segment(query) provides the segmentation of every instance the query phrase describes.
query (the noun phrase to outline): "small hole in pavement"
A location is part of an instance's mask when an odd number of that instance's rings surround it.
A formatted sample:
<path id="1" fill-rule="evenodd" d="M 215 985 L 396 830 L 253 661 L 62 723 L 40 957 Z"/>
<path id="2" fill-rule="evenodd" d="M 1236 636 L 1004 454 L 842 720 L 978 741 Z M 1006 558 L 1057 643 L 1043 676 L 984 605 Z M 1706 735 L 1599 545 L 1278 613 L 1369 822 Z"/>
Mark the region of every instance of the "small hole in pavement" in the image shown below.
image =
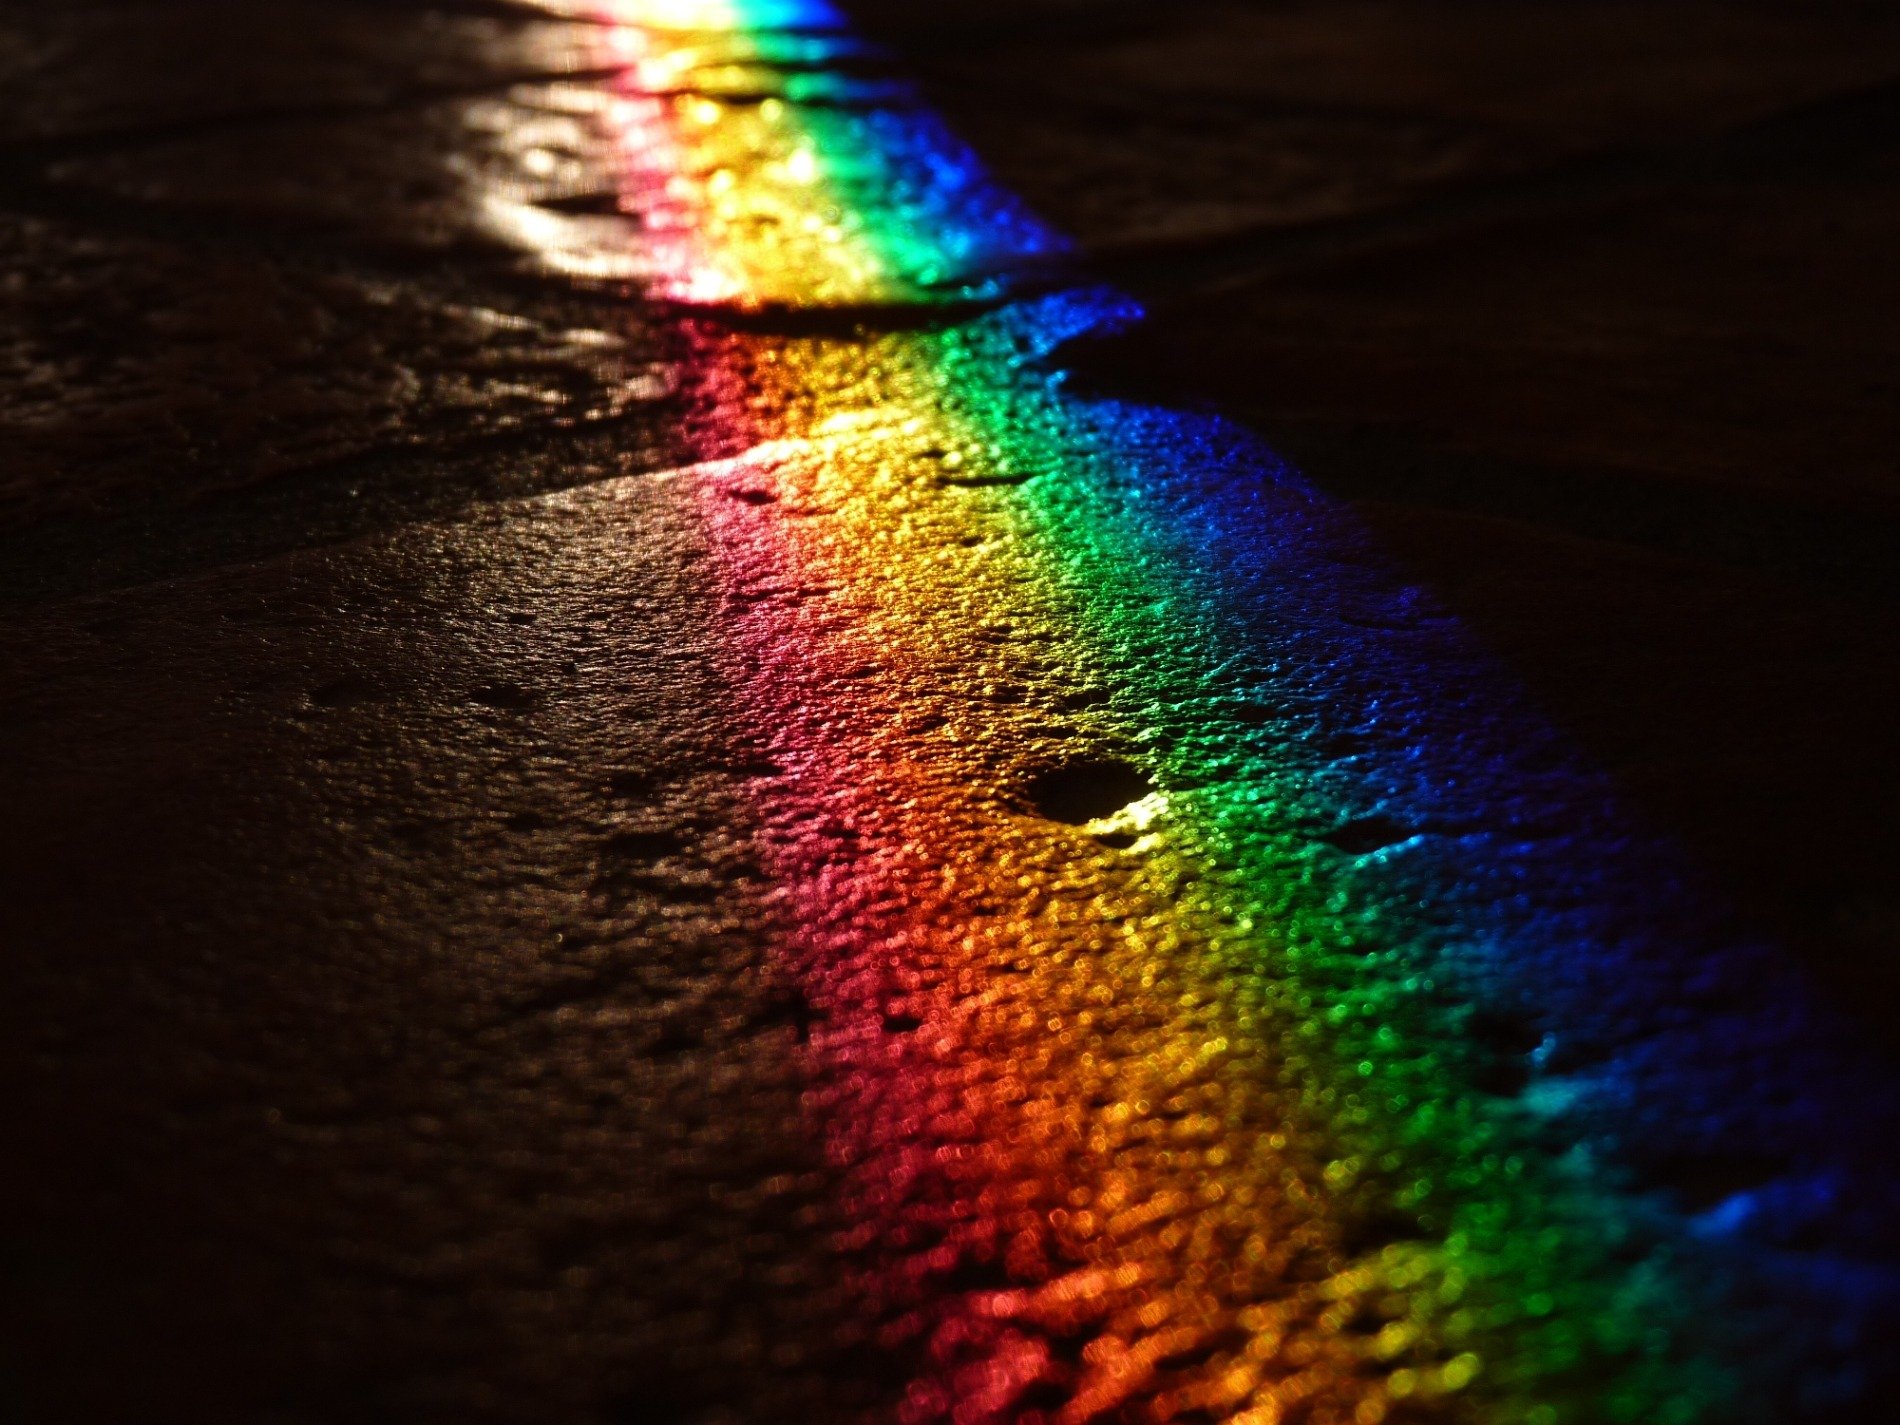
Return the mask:
<path id="1" fill-rule="evenodd" d="M 945 1294 L 1006 1290 L 1017 1285 L 1001 1262 L 964 1255 L 935 1284 Z"/>
<path id="2" fill-rule="evenodd" d="M 1474 1011 L 1466 1021 L 1465 1032 L 1470 1039 L 1500 1054 L 1522 1056 L 1528 1055 L 1542 1044 L 1544 1036 L 1540 1027 L 1532 1020 L 1507 1009 L 1481 1008 Z"/>
<path id="3" fill-rule="evenodd" d="M 1032 779 L 1026 790 L 1030 803 L 1040 815 L 1073 826 L 1110 816 L 1155 791 L 1154 785 L 1138 768 L 1127 762 L 1109 759 L 1082 759 L 1051 768 Z"/>
<path id="4" fill-rule="evenodd" d="M 497 710 L 524 711 L 532 708 L 536 701 L 533 694 L 519 685 L 511 683 L 493 683 L 479 686 L 470 693 L 470 700 L 479 705 Z"/>
<path id="5" fill-rule="evenodd" d="M 1425 1232 L 1415 1216 L 1395 1207 L 1372 1208 L 1347 1216 L 1342 1224 L 1341 1243 L 1344 1250 L 1354 1257 L 1369 1254 L 1399 1242 L 1423 1239 Z"/>
<path id="6" fill-rule="evenodd" d="M 1415 834 L 1413 830 L 1389 818 L 1378 816 L 1370 816 L 1349 821 L 1322 837 L 1324 841 L 1340 850 L 1352 855 L 1365 855 L 1405 841 Z"/>
<path id="7" fill-rule="evenodd" d="M 1482 1051 L 1473 1066 L 1472 1083 L 1480 1091 L 1502 1097 L 1514 1097 L 1524 1092 L 1532 1077 L 1532 1054 L 1543 1044 L 1543 1034 L 1539 1027 L 1527 1018 L 1502 1009 L 1478 1009 L 1465 1023 L 1465 1035 Z"/>
<path id="8" fill-rule="evenodd" d="M 610 793 L 616 796 L 635 798 L 643 798 L 656 788 L 656 779 L 646 771 L 627 769 L 611 773 L 607 779 L 607 787 Z"/>
<path id="9" fill-rule="evenodd" d="M 1725 1154 L 1687 1154 L 1679 1156 L 1652 1156 L 1638 1161 L 1638 1170 L 1649 1183 L 1670 1193 L 1683 1210 L 1694 1214 L 1706 1211 L 1736 1195 L 1761 1188 L 1787 1171 L 1787 1164 L 1772 1158 L 1743 1153 Z"/>

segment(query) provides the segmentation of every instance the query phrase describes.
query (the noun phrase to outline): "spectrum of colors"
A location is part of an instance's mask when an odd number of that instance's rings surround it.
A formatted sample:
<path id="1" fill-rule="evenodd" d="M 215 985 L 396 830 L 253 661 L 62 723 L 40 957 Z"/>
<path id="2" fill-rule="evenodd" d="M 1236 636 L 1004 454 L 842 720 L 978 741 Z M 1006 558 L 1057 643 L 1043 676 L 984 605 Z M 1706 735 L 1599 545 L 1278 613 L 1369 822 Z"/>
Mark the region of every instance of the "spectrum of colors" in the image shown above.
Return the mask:
<path id="1" fill-rule="evenodd" d="M 566 7 L 595 21 L 619 85 L 590 110 L 609 131 L 637 241 L 548 252 L 573 272 L 628 277 L 674 313 L 701 462 L 680 473 L 715 551 L 733 696 L 777 769 L 755 783 L 792 966 L 813 1006 L 814 1117 L 851 1184 L 848 1261 L 878 1341 L 921 1362 L 897 1413 L 904 1421 L 1598 1422 L 1857 1420 L 1880 1393 L 1879 1334 L 1894 1324 L 1896 1197 L 1883 1157 L 1899 1119 L 1886 1079 L 1768 948 L 1733 929 L 1430 598 L 1392 578 L 1349 519 L 1241 431 L 1214 420 L 1067 394 L 1061 344 L 1140 317 L 1117 295 L 1059 281 L 1064 248 L 901 88 L 883 78 L 833 9 L 803 0 L 636 0 Z"/>

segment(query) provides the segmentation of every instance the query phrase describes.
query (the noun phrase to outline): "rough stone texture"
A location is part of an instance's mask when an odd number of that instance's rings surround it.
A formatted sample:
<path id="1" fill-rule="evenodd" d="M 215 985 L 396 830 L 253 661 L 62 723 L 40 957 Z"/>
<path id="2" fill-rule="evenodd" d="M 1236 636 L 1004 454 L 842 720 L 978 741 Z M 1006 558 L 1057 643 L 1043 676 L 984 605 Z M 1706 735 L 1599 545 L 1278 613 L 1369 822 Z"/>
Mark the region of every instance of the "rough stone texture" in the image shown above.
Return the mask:
<path id="1" fill-rule="evenodd" d="M 802 1359 L 764 1358 L 826 1304 L 824 1168 L 796 1130 L 799 1088 L 786 1067 L 800 1009 L 767 957 L 741 798 L 746 754 L 725 744 L 704 660 L 691 542 L 639 482 L 490 506 L 464 519 L 35 611 L 9 631 L 9 973 L 10 1141 L 30 1144 L 31 1173 L 9 1174 L 9 1368 L 29 1419 L 634 1418 L 738 1396 L 749 1417 L 800 1406 L 819 1389 Z"/>
<path id="2" fill-rule="evenodd" d="M 1889 6 L 1719 3 L 1529 6 L 1378 0 L 1365 4 L 1039 5 L 958 6 L 953 14 L 871 3 L 856 9 L 911 56 L 935 103 L 1032 205 L 1077 237 L 1103 273 L 1144 297 L 1152 319 L 1106 349 L 1071 357 L 1102 387 L 1213 405 L 1250 423 L 1324 487 L 1353 501 L 1394 552 L 1502 654 L 1542 701 L 1733 894 L 1892 1042 L 1900 905 L 1890 848 L 1900 766 L 1890 754 L 1900 562 L 1900 349 L 1893 250 L 1900 237 L 1900 19 Z"/>
<path id="3" fill-rule="evenodd" d="M 0 1407 L 27 1420 L 831 1420 L 887 1389 L 878 1359 L 800 1324 L 839 1316 L 826 1169 L 797 1116 L 803 1006 L 770 966 L 743 793 L 754 755 L 718 710 L 696 536 L 650 474 L 675 462 L 660 337 L 613 294 L 531 280 L 489 234 L 476 197 L 514 171 L 489 118 L 518 82 L 557 80 L 588 61 L 576 29 L 507 3 L 76 3 L 0 6 L 0 441 L 0 704 L 6 968 Z M 1900 26 L 1876 5 L 1013 4 L 857 6 L 1000 174 L 1155 310 L 1137 336 L 1082 358 L 1094 381 L 1220 404 L 1347 498 L 1734 893 L 1857 1011 L 1891 1035 L 1900 896 L 1893 869 L 1896 486 L 1895 195 Z"/>
<path id="4" fill-rule="evenodd" d="M 806 1011 L 770 962 L 743 794 L 753 755 L 724 723 L 708 663 L 696 535 L 643 473 L 674 461 L 652 336 L 625 302 L 526 279 L 480 223 L 483 112 L 519 81 L 565 76 L 575 32 L 502 7 L 98 5 L 7 12 L 3 391 L 4 733 L 7 1143 L 0 1413 L 32 1420 L 620 1420 L 837 1418 L 868 1389 L 833 1337 L 801 1323 L 838 1319 L 826 1169 L 802 1125 L 792 1055 Z"/>

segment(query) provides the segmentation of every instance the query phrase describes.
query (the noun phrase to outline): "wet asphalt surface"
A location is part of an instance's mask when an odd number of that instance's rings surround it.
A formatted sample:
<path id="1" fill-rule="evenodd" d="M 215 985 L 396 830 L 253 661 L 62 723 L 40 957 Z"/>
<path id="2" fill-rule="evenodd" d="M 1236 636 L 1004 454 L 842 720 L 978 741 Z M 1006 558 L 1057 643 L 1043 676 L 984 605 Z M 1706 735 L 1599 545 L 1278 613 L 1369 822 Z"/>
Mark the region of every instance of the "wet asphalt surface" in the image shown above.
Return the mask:
<path id="1" fill-rule="evenodd" d="M 670 401 L 668 319 L 613 286 L 552 278 L 494 228 L 483 201 L 500 189 L 602 223 L 535 169 L 518 86 L 589 77 L 586 28 L 516 5 L 330 3 L 0 7 L 0 228 L 8 318 L 0 351 L 0 581 L 8 977 L 0 1400 L 28 1420 L 833 1421 L 888 1404 L 911 1368 L 857 1326 L 834 1245 L 841 1186 L 799 1112 L 808 1008 L 780 969 L 746 788 L 767 770 L 720 681 L 704 531 L 659 473 L 688 457 Z M 1448 601 L 1653 816 L 1872 1033 L 1891 1043 L 1900 891 L 1893 879 L 1895 300 L 1900 29 L 1881 7 L 1533 7 L 1502 20 L 1486 6 L 972 6 L 938 18 L 869 3 L 858 10 L 1001 176 L 1154 310 L 1150 335 L 1078 355 L 1079 381 L 1235 413 L 1358 509 L 1397 560 Z"/>

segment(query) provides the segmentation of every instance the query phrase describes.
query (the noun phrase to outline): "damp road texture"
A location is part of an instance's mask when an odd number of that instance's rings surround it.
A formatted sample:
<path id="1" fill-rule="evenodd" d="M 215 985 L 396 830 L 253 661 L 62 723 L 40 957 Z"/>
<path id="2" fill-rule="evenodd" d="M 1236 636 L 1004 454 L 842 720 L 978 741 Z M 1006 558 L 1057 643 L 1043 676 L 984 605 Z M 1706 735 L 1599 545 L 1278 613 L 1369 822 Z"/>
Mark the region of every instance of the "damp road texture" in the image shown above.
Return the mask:
<path id="1" fill-rule="evenodd" d="M 783 0 L 86 3 L 1 7 L 0 774 L 5 820 L 0 1408 L 25 1421 L 904 1422 L 1556 1425 L 1879 1421 L 1893 1408 L 1899 1300 L 1894 691 L 1900 21 L 1881 6 L 985 3 L 938 7 Z"/>

